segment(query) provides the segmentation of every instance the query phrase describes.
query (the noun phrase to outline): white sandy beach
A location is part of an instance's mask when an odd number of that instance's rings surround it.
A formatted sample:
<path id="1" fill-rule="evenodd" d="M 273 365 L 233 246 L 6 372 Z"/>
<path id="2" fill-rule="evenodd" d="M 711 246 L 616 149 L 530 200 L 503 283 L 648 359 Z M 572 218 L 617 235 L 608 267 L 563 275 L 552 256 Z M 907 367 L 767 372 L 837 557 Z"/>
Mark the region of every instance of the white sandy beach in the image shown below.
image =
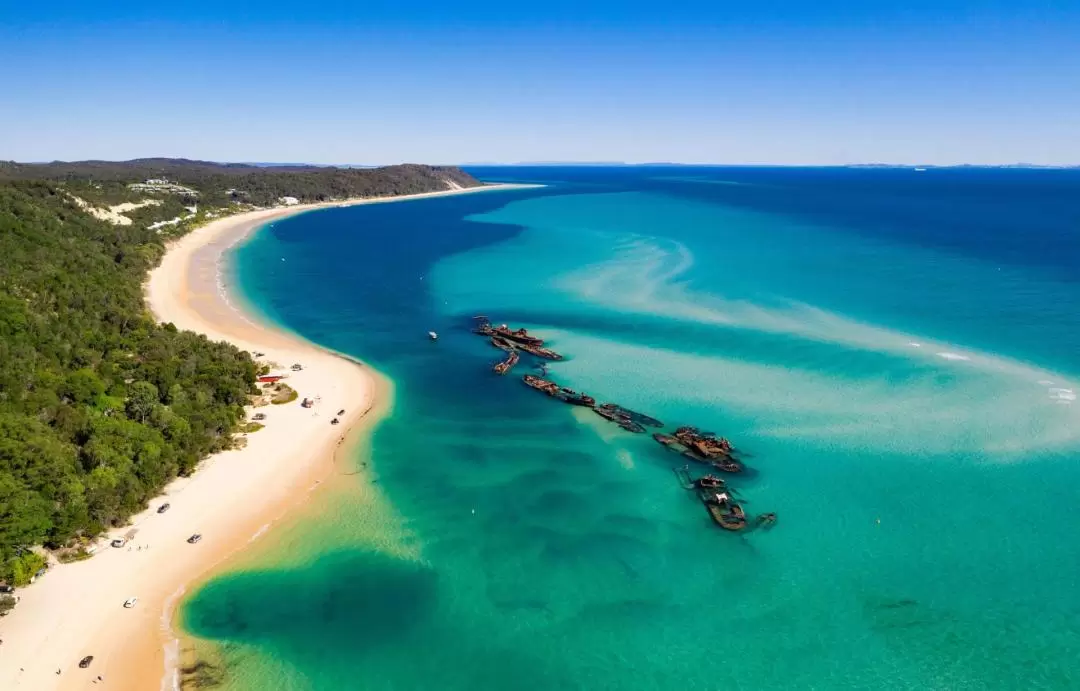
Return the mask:
<path id="1" fill-rule="evenodd" d="M 265 222 L 307 210 L 344 204 L 337 202 L 253 211 L 213 222 L 175 242 L 147 283 L 147 301 L 156 318 L 266 356 L 259 360 L 278 364 L 300 396 L 294 403 L 258 408 L 266 415 L 265 428 L 248 436 L 247 446 L 208 458 L 192 477 L 177 480 L 128 526 L 102 537 L 100 550 L 89 560 L 54 567 L 35 584 L 19 590 L 21 602 L 0 624 L 0 690 L 103 689 L 145 691 L 169 686 L 165 649 L 173 637 L 169 629 L 172 610 L 185 587 L 246 545 L 270 523 L 304 502 L 339 460 L 334 457 L 346 434 L 375 404 L 384 386 L 375 372 L 287 333 L 256 323 L 232 306 L 220 283 L 219 263 L 226 250 Z M 506 188 L 490 186 L 404 197 L 352 201 L 347 204 L 387 201 Z M 130 534 L 128 545 L 118 549 L 107 546 L 110 539 Z M 87 654 L 95 657 L 89 669 L 78 669 L 78 661 Z M 313 409 L 300 407 L 303 397 L 317 399 Z M 340 408 L 346 410 L 339 425 L 329 424 Z M 197 545 L 186 542 L 194 532 L 204 535 Z M 124 609 L 125 599 L 138 597 L 135 608 Z M 172 507 L 164 514 L 155 511 L 165 501 Z M 296 373 L 289 369 L 294 362 L 304 367 Z"/>

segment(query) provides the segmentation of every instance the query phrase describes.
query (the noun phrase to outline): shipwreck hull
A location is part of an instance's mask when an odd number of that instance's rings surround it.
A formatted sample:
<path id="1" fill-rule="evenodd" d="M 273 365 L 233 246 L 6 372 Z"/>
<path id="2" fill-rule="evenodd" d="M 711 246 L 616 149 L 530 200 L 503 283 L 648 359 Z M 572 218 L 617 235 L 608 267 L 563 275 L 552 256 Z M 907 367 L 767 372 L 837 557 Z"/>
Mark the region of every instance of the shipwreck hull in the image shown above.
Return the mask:
<path id="1" fill-rule="evenodd" d="M 706 507 L 713 521 L 720 527 L 726 530 L 734 532 L 738 532 L 746 529 L 748 525 L 745 515 L 740 506 L 734 505 L 729 511 L 715 502 L 707 502 Z"/>

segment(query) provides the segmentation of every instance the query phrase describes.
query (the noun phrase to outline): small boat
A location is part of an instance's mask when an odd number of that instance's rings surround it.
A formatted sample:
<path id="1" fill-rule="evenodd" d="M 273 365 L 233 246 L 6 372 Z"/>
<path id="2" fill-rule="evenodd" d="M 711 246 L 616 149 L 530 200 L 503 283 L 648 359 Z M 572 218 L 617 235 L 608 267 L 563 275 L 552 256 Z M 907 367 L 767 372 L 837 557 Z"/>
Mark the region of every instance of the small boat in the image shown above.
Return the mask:
<path id="1" fill-rule="evenodd" d="M 437 333 L 433 331 L 429 331 L 428 335 L 430 340 L 435 341 L 439 338 Z"/>

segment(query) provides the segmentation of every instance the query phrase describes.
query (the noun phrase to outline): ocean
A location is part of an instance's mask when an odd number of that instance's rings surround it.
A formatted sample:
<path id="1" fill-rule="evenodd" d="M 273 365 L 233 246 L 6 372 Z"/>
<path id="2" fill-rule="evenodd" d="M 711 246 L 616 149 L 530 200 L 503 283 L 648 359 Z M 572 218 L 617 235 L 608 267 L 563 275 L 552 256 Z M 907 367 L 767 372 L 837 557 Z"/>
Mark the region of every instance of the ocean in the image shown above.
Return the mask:
<path id="1" fill-rule="evenodd" d="M 1080 170 L 656 167 L 483 167 L 469 170 L 483 180 L 541 183 L 544 187 L 319 211 L 273 222 L 235 250 L 230 268 L 247 301 L 271 321 L 370 364 L 394 381 L 393 406 L 316 503 L 283 523 L 184 601 L 180 619 L 202 662 L 186 675 L 193 684 L 242 691 L 261 689 L 530 689 L 1067 689 L 1080 687 L 1080 544 L 1073 532 L 1080 477 Z M 776 512 L 776 526 L 736 534 L 720 530 L 672 472 L 687 463 L 649 438 L 620 430 L 587 410 L 561 404 L 521 384 L 521 375 L 536 371 L 529 357 L 503 378 L 490 371 L 502 354 L 469 330 L 478 314 L 534 332 L 567 357 L 547 370 L 555 381 L 679 425 L 692 425 L 724 435 L 741 450 L 749 472 L 728 477 L 748 515 Z"/>

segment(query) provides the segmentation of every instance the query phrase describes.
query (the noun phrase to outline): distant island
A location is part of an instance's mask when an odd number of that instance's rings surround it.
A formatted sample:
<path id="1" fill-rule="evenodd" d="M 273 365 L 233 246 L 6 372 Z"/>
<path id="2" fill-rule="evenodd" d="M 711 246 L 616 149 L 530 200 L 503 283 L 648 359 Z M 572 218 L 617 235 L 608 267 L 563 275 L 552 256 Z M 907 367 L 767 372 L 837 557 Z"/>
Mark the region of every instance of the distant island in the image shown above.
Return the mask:
<path id="1" fill-rule="evenodd" d="M 248 352 L 155 322 L 146 309 L 142 290 L 148 271 L 162 259 L 166 243 L 213 219 L 258 208 L 367 197 L 395 196 L 479 187 L 479 181 L 457 168 L 408 165 L 372 169 L 226 164 L 156 157 L 123 162 L 88 161 L 35 164 L 0 162 L 0 355 L 0 586 L 5 590 L 27 584 L 43 572 L 50 557 L 65 561 L 86 558 L 93 538 L 142 509 L 174 477 L 190 473 L 207 455 L 230 447 L 244 423 L 244 411 L 260 368 Z M 0 616 L 15 600 L 0 592 Z"/>

